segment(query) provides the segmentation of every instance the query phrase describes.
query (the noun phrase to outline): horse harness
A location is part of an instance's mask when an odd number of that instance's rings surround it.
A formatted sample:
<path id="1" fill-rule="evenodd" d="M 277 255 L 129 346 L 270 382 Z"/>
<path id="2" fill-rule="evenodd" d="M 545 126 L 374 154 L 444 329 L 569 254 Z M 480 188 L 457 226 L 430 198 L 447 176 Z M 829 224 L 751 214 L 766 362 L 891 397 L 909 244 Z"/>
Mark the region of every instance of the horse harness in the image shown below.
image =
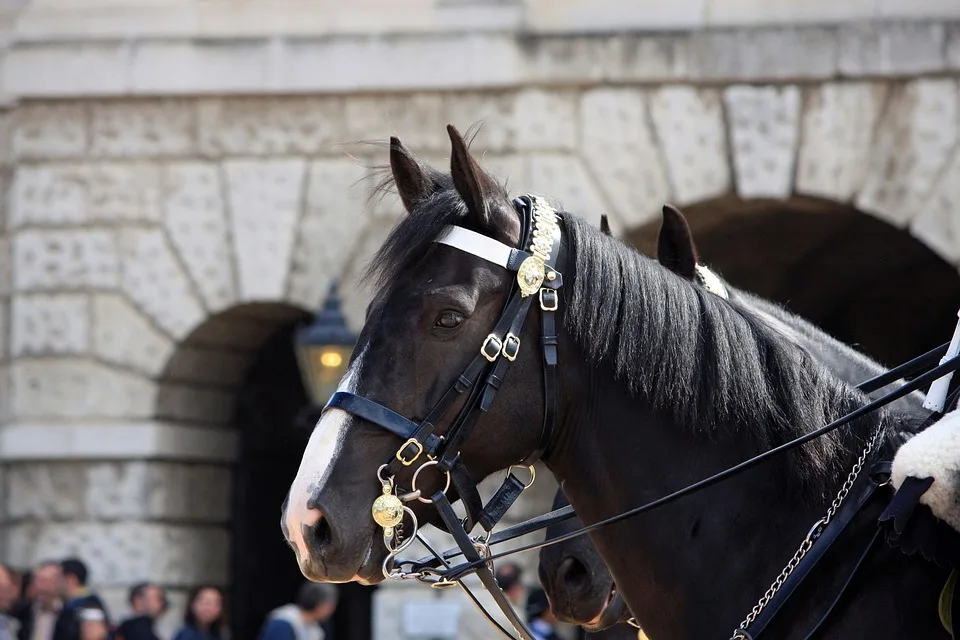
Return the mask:
<path id="1" fill-rule="evenodd" d="M 493 555 L 490 547 L 566 520 L 576 515 L 570 505 L 493 534 L 492 530 L 521 493 L 535 481 L 534 463 L 545 453 L 552 439 L 556 414 L 556 372 L 558 364 L 556 318 L 563 278 L 556 267 L 561 247 L 560 219 L 555 210 L 536 195 L 524 195 L 513 202 L 522 223 L 520 248 L 514 248 L 461 226 L 449 226 L 434 242 L 451 246 L 516 273 L 498 322 L 465 369 L 419 424 L 361 395 L 339 390 L 333 394 L 323 410 L 338 408 L 393 433 L 405 442 L 376 472 L 383 491 L 370 508 L 372 517 L 383 530 L 383 538 L 388 554 L 381 568 L 386 579 L 414 579 L 437 588 L 461 586 L 492 625 L 508 637 L 513 637 L 490 616 L 462 580 L 474 572 L 523 640 L 535 639 L 498 585 L 492 569 L 494 559 L 566 540 L 656 507 L 720 481 L 778 453 L 800 445 L 897 399 L 926 383 L 960 367 L 960 357 L 943 363 L 894 391 L 823 428 L 746 461 L 653 502 L 553 539 Z M 540 304 L 544 378 L 543 421 L 537 446 L 527 457 L 507 470 L 506 478 L 487 504 L 482 503 L 476 484 L 458 452 L 479 416 L 487 412 L 520 348 L 520 334 L 534 300 Z M 853 492 L 863 468 L 881 443 L 882 423 L 874 431 L 824 517 L 815 522 L 791 560 L 732 635 L 731 640 L 754 640 L 866 502 L 889 478 L 889 462 L 879 462 Z M 453 536 L 458 548 L 438 553 L 421 534 L 415 513 L 405 504 L 415 500 L 435 506 L 446 530 Z M 864 392 L 872 391 L 934 362 L 946 352 L 947 344 L 858 386 Z M 419 476 L 430 467 L 436 467 L 446 485 L 427 499 L 417 487 Z M 810 635 L 821 627 L 879 537 L 874 535 L 835 599 Z M 432 553 L 432 557 L 396 564 L 397 557 L 417 539 Z M 401 491 L 395 481 L 397 473 L 421 460 L 413 475 L 409 491 Z M 465 402 L 442 436 L 435 431 L 456 400 L 466 397 Z M 718 279 L 697 271 L 698 281 L 722 297 L 726 293 Z M 458 518 L 446 494 L 452 484 L 465 508 L 465 518 Z M 511 470 L 526 465 L 531 478 L 523 483 Z M 413 532 L 403 531 L 405 514 L 413 523 Z M 467 562 L 451 567 L 449 560 L 462 555 Z M 478 523 L 484 531 L 478 536 L 469 535 Z"/>

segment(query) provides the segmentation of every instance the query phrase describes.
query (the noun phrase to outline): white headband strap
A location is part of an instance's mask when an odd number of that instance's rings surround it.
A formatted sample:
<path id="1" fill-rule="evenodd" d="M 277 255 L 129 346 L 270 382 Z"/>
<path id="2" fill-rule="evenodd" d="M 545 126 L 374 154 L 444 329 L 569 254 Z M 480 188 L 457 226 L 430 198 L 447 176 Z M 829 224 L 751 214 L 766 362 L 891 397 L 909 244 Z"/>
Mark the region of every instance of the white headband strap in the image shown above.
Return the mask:
<path id="1" fill-rule="evenodd" d="M 446 230 L 437 238 L 436 242 L 454 247 L 505 268 L 509 268 L 508 264 L 513 248 L 491 238 L 459 226 L 448 226 Z"/>

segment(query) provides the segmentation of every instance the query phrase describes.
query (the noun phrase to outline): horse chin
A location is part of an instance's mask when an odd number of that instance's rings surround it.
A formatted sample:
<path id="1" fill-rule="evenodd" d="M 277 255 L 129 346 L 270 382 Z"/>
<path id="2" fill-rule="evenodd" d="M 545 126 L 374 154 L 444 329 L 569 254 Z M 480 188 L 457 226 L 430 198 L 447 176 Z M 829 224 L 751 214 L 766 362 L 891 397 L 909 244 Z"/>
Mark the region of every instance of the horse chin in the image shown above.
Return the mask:
<path id="1" fill-rule="evenodd" d="M 586 631 L 593 633 L 605 630 L 619 623 L 627 621 L 630 617 L 629 611 L 616 588 L 616 584 L 612 584 L 607 598 L 596 617 L 590 621 L 581 625 Z"/>

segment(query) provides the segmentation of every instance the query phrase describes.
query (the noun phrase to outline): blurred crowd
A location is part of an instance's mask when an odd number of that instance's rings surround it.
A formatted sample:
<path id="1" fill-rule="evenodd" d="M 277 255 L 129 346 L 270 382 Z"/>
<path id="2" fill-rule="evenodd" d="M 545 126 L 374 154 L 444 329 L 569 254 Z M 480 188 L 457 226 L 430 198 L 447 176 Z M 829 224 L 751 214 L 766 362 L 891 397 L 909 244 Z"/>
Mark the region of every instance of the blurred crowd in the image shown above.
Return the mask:
<path id="1" fill-rule="evenodd" d="M 168 605 L 165 589 L 148 581 L 133 586 L 128 592 L 129 616 L 121 620 L 112 619 L 102 598 L 88 585 L 88 568 L 79 558 L 43 562 L 28 571 L 18 571 L 0 563 L 0 640 L 161 640 L 155 630 L 157 620 L 166 613 Z M 266 620 L 259 634 L 259 640 L 323 640 L 324 633 L 320 625 L 331 617 L 337 606 L 337 589 L 331 584 L 304 583 L 300 589 L 296 602 L 275 609 Z M 200 585 L 191 590 L 187 599 L 182 625 L 172 640 L 227 640 L 229 636 L 224 615 L 224 593 L 218 586 Z"/>

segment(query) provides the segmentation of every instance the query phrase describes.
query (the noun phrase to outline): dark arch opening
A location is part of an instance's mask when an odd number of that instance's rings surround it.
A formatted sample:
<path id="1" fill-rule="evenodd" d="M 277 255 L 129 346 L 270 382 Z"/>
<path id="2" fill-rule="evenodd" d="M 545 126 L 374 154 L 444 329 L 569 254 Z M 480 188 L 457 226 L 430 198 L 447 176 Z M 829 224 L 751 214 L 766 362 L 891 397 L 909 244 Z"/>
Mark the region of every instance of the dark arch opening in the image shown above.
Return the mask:
<path id="1" fill-rule="evenodd" d="M 732 285 L 785 304 L 788 309 L 814 322 L 827 332 L 891 367 L 949 340 L 957 320 L 957 310 L 960 305 L 960 273 L 905 230 L 899 229 L 846 205 L 814 198 L 794 198 L 788 201 L 750 200 L 729 197 L 684 208 L 703 262 L 717 270 Z M 649 255 L 655 255 L 660 223 L 656 222 L 629 232 L 624 239 Z"/>
<path id="2" fill-rule="evenodd" d="M 293 332 L 303 317 L 281 326 L 266 339 L 238 391 L 234 423 L 241 432 L 239 457 L 234 476 L 234 508 L 232 564 L 232 637 L 236 640 L 255 640 L 268 613 L 275 608 L 295 601 L 298 589 L 305 580 L 280 532 L 280 508 L 297 471 L 313 425 L 299 417 L 309 401 L 302 383 L 293 346 Z M 372 588 L 353 583 L 338 585 L 340 597 L 336 615 L 324 626 L 327 640 L 369 640 L 372 636 Z"/>

